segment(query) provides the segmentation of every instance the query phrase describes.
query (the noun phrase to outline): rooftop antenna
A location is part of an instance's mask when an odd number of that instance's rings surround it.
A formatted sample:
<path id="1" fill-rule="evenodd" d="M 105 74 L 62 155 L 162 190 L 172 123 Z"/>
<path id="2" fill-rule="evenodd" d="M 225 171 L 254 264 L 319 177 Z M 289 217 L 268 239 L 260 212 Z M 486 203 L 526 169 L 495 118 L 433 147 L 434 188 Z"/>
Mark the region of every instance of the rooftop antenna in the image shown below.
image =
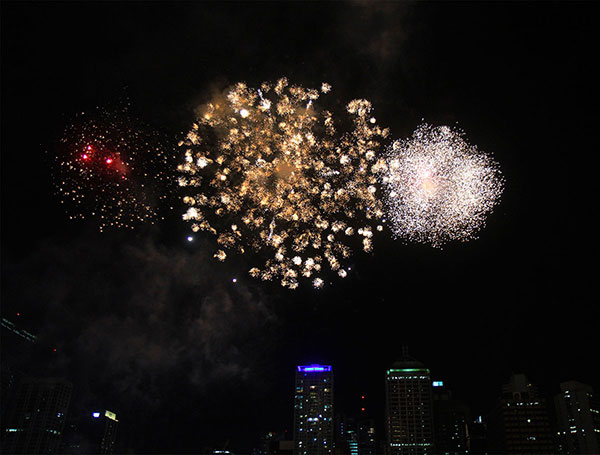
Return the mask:
<path id="1" fill-rule="evenodd" d="M 402 350 L 402 358 L 406 359 L 409 358 L 408 351 L 408 346 L 404 345 L 403 344 L 401 348 Z"/>

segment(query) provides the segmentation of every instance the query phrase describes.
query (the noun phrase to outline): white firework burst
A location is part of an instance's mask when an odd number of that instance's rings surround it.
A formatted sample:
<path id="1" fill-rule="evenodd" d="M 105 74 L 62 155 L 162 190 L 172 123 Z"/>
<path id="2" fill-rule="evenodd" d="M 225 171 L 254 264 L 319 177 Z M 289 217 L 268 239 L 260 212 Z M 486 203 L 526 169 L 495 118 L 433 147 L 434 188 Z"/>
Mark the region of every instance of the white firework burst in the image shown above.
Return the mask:
<path id="1" fill-rule="evenodd" d="M 386 153 L 386 165 L 381 175 L 390 227 L 395 236 L 407 240 L 430 244 L 438 248 L 452 240 L 467 241 L 473 238 L 475 234 L 484 224 L 487 215 L 499 201 L 503 190 L 504 181 L 496 163 L 491 157 L 466 142 L 461 131 L 446 126 L 434 127 L 425 123 L 417 128 L 410 139 L 395 141 Z"/>

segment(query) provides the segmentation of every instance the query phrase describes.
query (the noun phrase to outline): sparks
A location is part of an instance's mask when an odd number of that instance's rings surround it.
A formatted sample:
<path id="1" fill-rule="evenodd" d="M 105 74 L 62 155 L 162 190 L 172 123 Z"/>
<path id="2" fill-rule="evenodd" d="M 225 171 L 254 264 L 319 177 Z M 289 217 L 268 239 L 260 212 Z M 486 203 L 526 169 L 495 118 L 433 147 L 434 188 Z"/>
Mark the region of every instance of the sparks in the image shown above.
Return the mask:
<path id="1" fill-rule="evenodd" d="M 387 152 L 386 165 L 382 170 L 381 180 L 385 189 L 385 200 L 392 231 L 397 237 L 412 241 L 428 243 L 436 247 L 453 240 L 466 241 L 473 238 L 476 232 L 483 226 L 486 216 L 499 201 L 503 188 L 503 179 L 496 163 L 487 155 L 465 141 L 463 133 L 446 126 L 436 127 L 424 124 L 417 128 L 410 139 L 394 142 Z"/>
<path id="2" fill-rule="evenodd" d="M 101 231 L 109 227 L 131 228 L 142 222 L 153 222 L 160 218 L 161 202 L 168 200 L 171 196 L 169 181 L 172 170 L 173 146 L 138 121 L 131 118 L 127 112 L 127 106 L 117 110 L 97 109 L 79 116 L 66 127 L 57 149 L 55 157 L 56 169 L 54 176 L 55 189 L 71 218 L 78 219 L 93 218 Z"/>
<path id="3" fill-rule="evenodd" d="M 352 255 L 351 242 L 355 242 L 366 251 L 372 250 L 371 225 L 383 216 L 383 206 L 377 195 L 377 173 L 384 161 L 376 159 L 381 139 L 387 136 L 388 131 L 376 125 L 371 104 L 365 100 L 353 100 L 346 107 L 354 123 L 349 133 L 337 132 L 332 112 L 317 108 L 314 102 L 332 89 L 329 84 L 323 83 L 320 90 L 291 85 L 285 77 L 273 83 L 265 83 L 257 90 L 238 82 L 224 97 L 205 106 L 185 138 L 181 143 L 183 162 L 178 168 L 181 174 L 178 184 L 191 190 L 183 199 L 189 208 L 182 218 L 192 223 L 193 232 L 203 230 L 215 235 L 220 248 L 215 257 L 222 262 L 227 256 L 225 249 L 242 253 L 249 250 L 257 252 L 264 258 L 264 263 L 249 270 L 251 276 L 265 280 L 279 279 L 282 286 L 295 289 L 303 278 L 311 281 L 316 288 L 322 286 L 323 280 L 319 276 L 328 268 L 344 279 L 343 263 Z"/>

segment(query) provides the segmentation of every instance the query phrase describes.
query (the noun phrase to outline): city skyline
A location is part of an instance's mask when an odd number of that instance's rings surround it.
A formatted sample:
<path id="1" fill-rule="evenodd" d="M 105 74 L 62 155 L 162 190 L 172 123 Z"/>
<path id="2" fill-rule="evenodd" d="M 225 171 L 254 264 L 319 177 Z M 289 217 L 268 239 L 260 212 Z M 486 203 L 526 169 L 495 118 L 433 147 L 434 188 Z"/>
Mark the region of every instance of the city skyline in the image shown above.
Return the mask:
<path id="1" fill-rule="evenodd" d="M 388 366 L 381 388 L 385 390 L 385 419 L 377 413 L 365 412 L 365 395 L 360 396 L 360 407 L 350 412 L 337 410 L 341 400 L 334 400 L 333 366 L 320 364 L 298 365 L 295 370 L 294 406 L 287 410 L 294 416 L 293 432 L 286 429 L 255 435 L 252 454 L 309 454 L 330 453 L 356 455 L 406 453 L 473 453 L 522 453 L 522 446 L 529 453 L 594 453 L 600 441 L 600 398 L 591 386 L 577 381 L 560 382 L 560 393 L 549 396 L 539 392 L 536 384 L 530 382 L 525 374 L 513 374 L 497 393 L 496 405 L 477 417 L 469 407 L 456 400 L 445 382 L 433 379 L 430 369 L 409 355 L 405 345 L 401 358 Z M 82 415 L 71 415 L 69 407 L 73 385 L 64 379 L 22 377 L 10 394 L 8 415 L 3 426 L 3 449 L 10 453 L 34 452 L 65 453 L 114 453 L 118 421 L 116 413 L 108 410 L 87 411 Z M 233 448 L 204 447 L 201 453 L 241 453 Z M 486 427 L 483 434 L 476 433 L 480 425 Z M 32 417 L 37 405 L 39 417 Z M 61 399 L 48 399 L 53 393 Z M 3 394 L 7 390 L 3 382 Z"/>
<path id="2" fill-rule="evenodd" d="M 454 400 L 466 402 L 475 418 L 490 412 L 512 374 L 524 373 L 547 400 L 562 392 L 560 384 L 575 380 L 599 390 L 595 353 L 598 309 L 593 303 L 594 270 L 586 261 L 595 226 L 587 227 L 589 193 L 580 172 L 590 161 L 599 113 L 593 101 L 594 73 L 588 66 L 597 46 L 597 3 L 502 3 L 352 2 L 83 3 L 2 2 L 1 154 L 2 386 L 13 387 L 20 377 L 63 378 L 74 385 L 69 412 L 79 416 L 109 410 L 119 417 L 115 451 L 139 453 L 189 453 L 207 448 L 249 453 L 263 433 L 292 431 L 295 378 L 298 365 L 330 365 L 335 373 L 335 411 L 357 419 L 375 419 L 377 439 L 385 440 L 385 372 L 403 356 L 403 346 L 430 370 L 432 381 L 441 381 L 453 397 L 434 406 L 459 416 Z M 395 238 L 388 224 L 371 231 L 372 253 L 357 241 L 344 269 L 322 274 L 322 288 L 301 285 L 295 291 L 251 276 L 248 271 L 266 259 L 260 252 L 228 253 L 226 262 L 216 260 L 217 241 L 205 232 L 195 232 L 182 218 L 189 208 L 177 184 L 170 199 L 156 204 L 165 219 L 136 223 L 134 229 L 100 228 L 96 219 L 69 219 L 57 183 L 56 157 L 65 152 L 67 126 L 106 111 L 108 120 L 118 119 L 113 145 L 133 130 L 136 146 L 150 136 L 176 155 L 175 165 L 164 169 L 167 179 L 142 180 L 152 191 L 166 182 L 177 183 L 177 165 L 186 162 L 185 151 L 177 146 L 192 130 L 200 108 L 241 81 L 254 88 L 286 76 L 291 84 L 325 91 L 340 131 L 348 131 L 346 105 L 353 99 L 369 99 L 376 125 L 390 129 L 381 151 L 397 140 L 408 139 L 423 123 L 462 129 L 468 141 L 496 161 L 505 181 L 503 196 L 473 240 L 451 242 L 439 248 Z M 240 222 L 228 219 L 225 228 Z"/>

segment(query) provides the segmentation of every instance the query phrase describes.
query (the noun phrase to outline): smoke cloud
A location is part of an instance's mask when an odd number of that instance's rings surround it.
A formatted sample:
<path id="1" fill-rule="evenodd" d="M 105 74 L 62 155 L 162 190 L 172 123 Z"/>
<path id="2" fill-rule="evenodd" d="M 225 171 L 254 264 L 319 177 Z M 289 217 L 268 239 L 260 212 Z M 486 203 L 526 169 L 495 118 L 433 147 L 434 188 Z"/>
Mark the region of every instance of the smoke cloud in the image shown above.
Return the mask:
<path id="1" fill-rule="evenodd" d="M 8 293 L 11 300 L 20 299 L 23 314 L 34 314 L 41 329 L 34 365 L 41 365 L 37 371 L 27 371 L 31 358 L 23 357 L 18 367 L 29 374 L 66 377 L 75 384 L 71 410 L 74 415 L 99 407 L 115 410 L 132 433 L 148 434 L 148 428 L 160 422 L 168 428 L 166 417 L 196 410 L 170 409 L 169 402 L 181 402 L 181 394 L 188 394 L 193 409 L 203 408 L 205 416 L 197 416 L 196 423 L 214 412 L 214 406 L 228 406 L 242 390 L 260 397 L 264 390 L 259 378 L 278 320 L 262 293 L 242 279 L 234 283 L 229 266 L 215 263 L 210 247 L 201 244 L 192 250 L 166 246 L 146 236 L 144 240 L 124 238 L 125 234 L 113 233 L 106 235 L 86 234 L 64 245 L 49 244 L 19 266 L 20 272 L 16 276 L 29 278 L 18 283 L 12 281 Z M 141 442 L 120 438 L 123 443 L 139 447 Z M 174 450 L 173 445 L 154 450 Z M 152 449 L 141 443 L 143 450 Z"/>

